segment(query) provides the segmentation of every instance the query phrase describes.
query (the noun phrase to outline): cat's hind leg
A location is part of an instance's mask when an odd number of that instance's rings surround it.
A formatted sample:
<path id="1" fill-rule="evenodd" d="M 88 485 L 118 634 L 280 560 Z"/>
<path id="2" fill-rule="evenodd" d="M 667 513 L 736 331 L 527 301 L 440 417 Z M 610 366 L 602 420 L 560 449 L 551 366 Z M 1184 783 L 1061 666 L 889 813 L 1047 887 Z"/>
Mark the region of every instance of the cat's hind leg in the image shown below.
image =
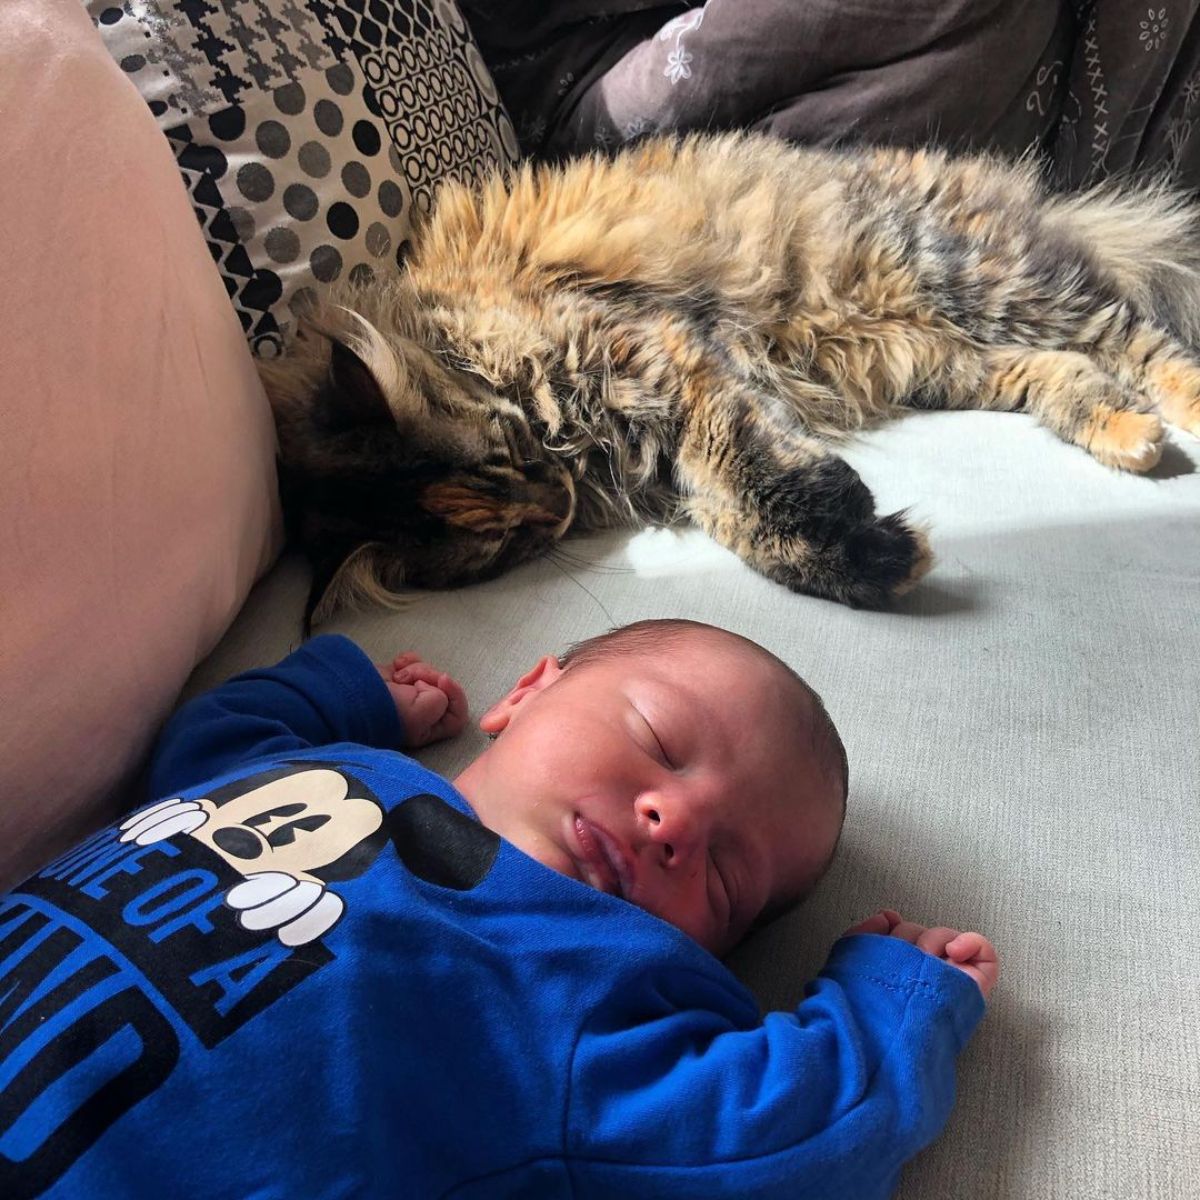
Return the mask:
<path id="1" fill-rule="evenodd" d="M 1064 350 L 1042 350 L 1023 347 L 1003 347 L 986 350 L 968 360 L 961 356 L 950 368 L 940 388 L 935 381 L 932 391 L 945 390 L 946 407 L 1028 412 L 1064 440 L 1080 446 L 1106 465 L 1134 472 L 1145 472 L 1157 464 L 1162 453 L 1163 425 L 1148 396 L 1108 371 L 1084 353 Z"/>
<path id="2" fill-rule="evenodd" d="M 712 537 L 763 574 L 793 590 L 861 607 L 879 607 L 910 589 L 933 564 L 925 533 L 910 526 L 901 513 L 877 517 L 872 494 L 855 471 L 821 442 L 790 430 L 781 430 L 752 415 L 748 404 L 691 415 L 685 426 L 677 460 L 677 475 L 687 514 Z"/>
<path id="3" fill-rule="evenodd" d="M 1200 360 L 1170 335 L 1148 323 L 1139 321 L 1132 325 L 1114 345 L 1103 343 L 1098 349 L 1101 362 L 1131 386 L 1146 393 L 1157 406 L 1163 418 L 1193 435 L 1200 436 Z"/>

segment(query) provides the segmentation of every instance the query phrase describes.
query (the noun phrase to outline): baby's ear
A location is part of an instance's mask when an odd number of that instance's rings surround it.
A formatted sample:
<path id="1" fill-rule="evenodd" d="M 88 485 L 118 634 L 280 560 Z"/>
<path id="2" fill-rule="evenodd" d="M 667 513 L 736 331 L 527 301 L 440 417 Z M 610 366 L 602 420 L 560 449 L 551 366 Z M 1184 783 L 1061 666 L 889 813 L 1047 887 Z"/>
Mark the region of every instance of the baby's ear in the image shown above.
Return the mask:
<path id="1" fill-rule="evenodd" d="M 532 669 L 524 674 L 506 696 L 489 708 L 480 718 L 479 727 L 485 733 L 498 734 L 507 727 L 515 711 L 532 696 L 542 691 L 561 676 L 564 670 L 554 656 L 547 654 Z"/>

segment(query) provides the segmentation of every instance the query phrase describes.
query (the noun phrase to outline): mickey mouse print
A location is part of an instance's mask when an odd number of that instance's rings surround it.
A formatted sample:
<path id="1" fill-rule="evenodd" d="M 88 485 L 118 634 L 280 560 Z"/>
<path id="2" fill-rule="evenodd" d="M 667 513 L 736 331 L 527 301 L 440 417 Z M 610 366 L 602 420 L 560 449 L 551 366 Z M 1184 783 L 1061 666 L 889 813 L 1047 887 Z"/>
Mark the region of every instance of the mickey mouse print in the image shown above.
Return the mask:
<path id="1" fill-rule="evenodd" d="M 360 874 L 375 858 L 383 842 L 384 809 L 371 797 L 351 794 L 348 779 L 339 771 L 319 768 L 288 773 L 235 795 L 166 800 L 134 815 L 121 825 L 119 842 L 147 846 L 183 833 L 206 845 L 244 878 L 225 893 L 223 903 L 239 913 L 239 924 L 248 931 L 273 930 L 284 947 L 312 943 L 333 928 L 345 910 L 343 900 L 325 886 L 330 882 Z"/>
<path id="2" fill-rule="evenodd" d="M 349 912 L 338 886 L 367 873 L 390 840 L 409 876 L 460 889 L 476 886 L 489 873 L 500 839 L 434 794 L 411 795 L 388 811 L 360 776 L 323 762 L 292 761 L 187 798 L 179 796 L 151 805 L 64 855 L 0 902 L 0 1196 L 14 1200 L 38 1195 L 57 1180 L 117 1121 L 166 1083 L 185 1052 L 211 1050 L 335 959 L 326 939 Z"/>

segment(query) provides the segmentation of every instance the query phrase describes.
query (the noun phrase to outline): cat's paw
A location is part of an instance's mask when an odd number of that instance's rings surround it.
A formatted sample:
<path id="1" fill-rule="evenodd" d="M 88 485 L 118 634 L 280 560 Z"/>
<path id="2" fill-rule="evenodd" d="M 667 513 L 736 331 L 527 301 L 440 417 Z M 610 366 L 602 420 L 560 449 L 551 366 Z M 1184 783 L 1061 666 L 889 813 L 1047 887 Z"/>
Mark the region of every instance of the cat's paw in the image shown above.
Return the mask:
<path id="1" fill-rule="evenodd" d="M 934 560 L 926 530 L 909 526 L 902 513 L 893 513 L 865 526 L 849 531 L 843 542 L 842 551 L 847 577 L 843 599 L 852 606 L 877 608 L 910 591 L 932 567 Z"/>
<path id="2" fill-rule="evenodd" d="M 912 589 L 933 565 L 934 558 L 925 530 L 908 526 L 902 513 L 895 513 L 877 520 L 842 527 L 817 550 L 788 572 L 772 572 L 773 576 L 794 590 L 844 603 L 856 608 L 880 608 Z"/>
<path id="3" fill-rule="evenodd" d="M 1200 437 L 1200 398 L 1188 406 L 1179 406 L 1177 410 L 1168 414 L 1168 420 L 1177 425 L 1186 432 L 1196 437 Z"/>
<path id="4" fill-rule="evenodd" d="M 1193 436 L 1200 437 L 1200 397 L 1185 398 L 1181 397 L 1162 405 L 1162 411 L 1167 420 L 1176 425 Z"/>
<path id="5" fill-rule="evenodd" d="M 1147 374 L 1151 394 L 1158 405 L 1163 417 L 1169 422 L 1196 436 L 1200 436 L 1200 368 L 1187 361 L 1175 359 L 1154 368 Z"/>
<path id="6" fill-rule="evenodd" d="M 907 575 L 896 584 L 891 593 L 893 598 L 901 596 L 911 591 L 933 566 L 935 559 L 926 530 L 922 528 L 909 528 L 905 526 L 906 532 L 911 536 L 911 543 L 914 549 L 914 557 Z"/>
<path id="7" fill-rule="evenodd" d="M 752 537 L 745 537 L 741 522 L 728 520 L 728 514 L 695 506 L 691 510 L 708 530 L 762 572 L 792 590 L 863 608 L 881 608 L 911 589 L 931 569 L 933 557 L 925 530 L 911 526 L 901 511 L 877 518 L 872 493 L 853 469 L 840 458 L 829 456 L 780 473 L 761 490 Z"/>
<path id="8" fill-rule="evenodd" d="M 1138 473 L 1149 471 L 1160 461 L 1163 448 L 1164 429 L 1162 421 L 1157 414 L 1125 409 L 1115 409 L 1105 405 L 1097 405 L 1090 415 L 1081 435 L 1080 442 L 1096 459 L 1107 466 Z"/>

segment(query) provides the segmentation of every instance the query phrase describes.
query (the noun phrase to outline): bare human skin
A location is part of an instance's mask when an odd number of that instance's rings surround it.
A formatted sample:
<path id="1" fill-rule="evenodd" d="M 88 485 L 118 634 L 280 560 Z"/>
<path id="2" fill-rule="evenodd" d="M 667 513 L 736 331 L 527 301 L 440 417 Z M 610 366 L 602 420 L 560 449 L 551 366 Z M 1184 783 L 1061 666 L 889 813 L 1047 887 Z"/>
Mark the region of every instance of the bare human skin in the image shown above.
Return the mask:
<path id="1" fill-rule="evenodd" d="M 397 655 L 390 664 L 376 664 L 391 695 L 405 731 L 405 747 L 418 748 L 439 740 L 451 738 L 462 732 L 468 716 L 468 703 L 463 689 L 452 677 L 423 662 L 415 652 L 405 652 Z"/>
<path id="2" fill-rule="evenodd" d="M 778 716 L 797 707 L 791 683 L 714 632 L 690 638 L 688 648 L 671 654 L 615 658 L 572 670 L 547 655 L 480 718 L 480 727 L 495 740 L 454 782 L 482 823 L 546 866 L 625 899 L 676 925 L 715 954 L 725 954 L 745 935 L 764 906 L 801 894 L 837 842 L 841 802 L 803 748 L 808 743 Z M 466 726 L 467 702 L 460 684 L 410 651 L 379 667 L 406 730 L 406 746 L 414 748 L 457 735 Z M 970 976 L 987 999 L 998 977 L 997 951 L 983 935 L 942 926 L 926 928 L 887 908 L 846 931 L 901 938 Z"/>

